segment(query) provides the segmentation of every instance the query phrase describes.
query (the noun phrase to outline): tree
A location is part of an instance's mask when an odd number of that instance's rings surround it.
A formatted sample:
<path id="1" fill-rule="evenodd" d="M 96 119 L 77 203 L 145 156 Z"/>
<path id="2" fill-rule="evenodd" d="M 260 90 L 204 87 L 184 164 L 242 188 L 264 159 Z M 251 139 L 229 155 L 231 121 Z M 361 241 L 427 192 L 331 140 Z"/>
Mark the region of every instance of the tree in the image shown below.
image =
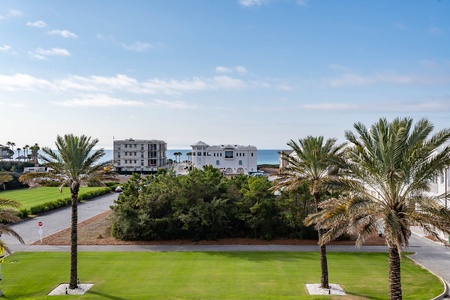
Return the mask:
<path id="1" fill-rule="evenodd" d="M 5 189 L 5 183 L 10 181 L 14 179 L 13 178 L 10 174 L 6 173 L 0 173 L 0 184 L 3 188 L 4 191 Z"/>
<path id="2" fill-rule="evenodd" d="M 0 220 L 7 223 L 11 223 L 16 222 L 21 220 L 17 215 L 18 210 L 22 204 L 15 200 L 0 198 Z M 0 223 L 0 235 L 7 234 L 16 238 L 22 243 L 24 242 L 21 236 L 7 225 L 3 223 Z M 10 249 L 7 246 L 1 239 L 0 241 L 0 247 L 2 247 L 9 253 L 11 253 Z"/>
<path id="3" fill-rule="evenodd" d="M 32 155 L 32 159 L 33 159 L 36 166 L 38 165 L 38 156 L 39 156 L 38 152 L 40 149 L 39 145 L 36 142 L 34 145 L 30 147 L 30 149 L 32 152 L 31 157 Z"/>
<path id="4" fill-rule="evenodd" d="M 6 144 L 10 146 L 12 150 L 13 154 L 14 152 L 14 147 L 16 144 L 14 142 L 8 141 Z"/>
<path id="5" fill-rule="evenodd" d="M 288 163 L 281 171 L 275 182 L 274 190 L 294 190 L 300 187 L 304 182 L 308 182 L 310 194 L 314 197 L 314 204 L 317 213 L 319 209 L 319 204 L 323 199 L 326 188 L 324 185 L 324 181 L 337 176 L 338 172 L 337 166 L 342 160 L 344 144 L 336 145 L 336 139 L 329 139 L 325 141 L 323 137 L 315 137 L 309 136 L 303 139 L 300 139 L 298 144 L 292 140 L 287 144 L 293 149 L 293 154 L 289 155 L 285 152 L 281 152 L 281 159 Z M 321 287 L 329 289 L 328 274 L 328 268 L 326 250 L 326 243 L 320 243 L 321 275 Z M 320 238 L 324 232 L 321 228 L 318 232 Z"/>
<path id="6" fill-rule="evenodd" d="M 21 151 L 22 149 L 21 148 L 17 148 L 18 153 L 18 157 L 20 157 Z"/>
<path id="7" fill-rule="evenodd" d="M 177 161 L 177 156 L 178 158 L 178 162 L 180 162 L 180 158 L 182 154 L 181 152 L 174 152 L 174 156 L 176 157 L 175 162 Z"/>
<path id="8" fill-rule="evenodd" d="M 439 229 L 445 234 L 450 234 L 450 211 L 438 201 L 447 195 L 432 196 L 429 192 L 431 183 L 442 173 L 443 168 L 450 165 L 450 149 L 447 143 L 450 138 L 450 129 L 442 129 L 429 137 L 435 127 L 426 119 L 421 119 L 414 126 L 412 118 L 397 118 L 390 122 L 383 118 L 367 129 L 361 122 L 354 125 L 357 135 L 350 131 L 346 131 L 346 136 L 352 146 L 347 149 L 348 173 L 346 177 L 329 183 L 348 192 L 348 196 L 330 200 L 322 203 L 322 211 L 310 218 L 321 228 L 330 229 L 321 238 L 323 244 L 346 232 L 358 234 L 357 245 L 361 245 L 369 236 L 382 229 L 389 249 L 388 259 L 389 263 L 389 299 L 402 299 L 401 276 L 400 264 L 402 248 L 407 248 L 410 235 L 410 226 L 417 225 L 423 228 L 426 233 L 442 241 L 437 232 Z"/>
<path id="9" fill-rule="evenodd" d="M 61 182 L 60 188 L 67 185 L 70 189 L 72 201 L 71 202 L 72 209 L 71 222 L 71 260 L 69 288 L 73 289 L 77 288 L 78 275 L 77 272 L 78 261 L 77 248 L 77 232 L 78 214 L 77 209 L 79 188 L 84 181 L 93 177 L 90 175 L 97 174 L 103 170 L 110 162 L 100 163 L 96 164 L 105 153 L 103 149 L 93 150 L 99 139 L 92 139 L 83 135 L 79 136 L 75 136 L 71 134 L 67 134 L 63 136 L 58 135 L 55 143 L 58 153 L 45 146 L 42 150 L 44 154 L 39 157 L 44 162 L 46 166 L 52 168 L 55 174 L 59 175 Z"/>
<path id="10" fill-rule="evenodd" d="M 190 161 L 192 156 L 192 152 L 187 152 L 186 155 L 187 156 L 189 161 Z"/>
<path id="11" fill-rule="evenodd" d="M 30 147 L 28 144 L 23 147 L 24 152 L 24 156 L 27 157 L 28 157 L 28 150 Z"/>

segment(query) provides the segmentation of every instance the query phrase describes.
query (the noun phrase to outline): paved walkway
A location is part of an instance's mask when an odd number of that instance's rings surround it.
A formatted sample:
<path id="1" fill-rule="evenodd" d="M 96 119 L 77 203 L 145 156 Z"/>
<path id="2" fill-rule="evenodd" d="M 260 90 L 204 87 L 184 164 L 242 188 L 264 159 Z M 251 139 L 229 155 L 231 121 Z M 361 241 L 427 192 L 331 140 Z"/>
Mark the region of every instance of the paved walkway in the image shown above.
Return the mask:
<path id="1" fill-rule="evenodd" d="M 39 232 L 38 221 L 43 222 L 43 237 L 50 235 L 66 228 L 70 227 L 70 222 L 71 208 L 68 207 L 31 219 L 10 226 L 21 235 L 25 241 L 25 245 L 20 244 L 17 240 L 8 236 L 2 236 L 3 241 L 14 251 L 34 252 L 43 251 L 70 251 L 70 246 L 31 245 L 34 241 L 39 241 Z M 143 251 L 264 251 L 278 251 L 303 252 L 318 251 L 318 246 L 267 245 L 108 245 L 104 246 L 78 246 L 79 251 L 114 251 L 118 252 Z M 416 253 L 410 256 L 410 258 L 442 278 L 448 283 L 450 283 L 450 248 L 431 241 L 423 237 L 422 232 L 416 228 L 412 228 L 414 234 L 410 237 L 410 246 L 408 251 Z M 118 196 L 118 194 L 110 194 L 82 203 L 78 206 L 79 222 L 83 221 L 104 212 L 108 210 Z M 360 249 L 353 246 L 347 246 L 329 245 L 326 249 L 330 252 L 387 252 L 387 247 L 383 246 L 362 246 Z"/>

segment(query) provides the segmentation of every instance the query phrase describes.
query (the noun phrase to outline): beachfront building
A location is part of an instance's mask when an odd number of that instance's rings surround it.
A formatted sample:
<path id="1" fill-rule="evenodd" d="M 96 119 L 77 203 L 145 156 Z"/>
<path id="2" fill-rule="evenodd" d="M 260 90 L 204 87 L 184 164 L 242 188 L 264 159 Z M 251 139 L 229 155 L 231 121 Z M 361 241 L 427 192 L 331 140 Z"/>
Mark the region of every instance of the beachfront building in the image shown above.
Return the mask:
<path id="1" fill-rule="evenodd" d="M 136 140 L 131 138 L 126 140 L 113 140 L 113 163 L 115 171 L 119 173 L 130 173 L 134 172 L 145 173 L 155 173 L 158 169 L 166 167 L 166 159 L 167 144 L 161 140 Z"/>
<path id="2" fill-rule="evenodd" d="M 257 148 L 254 146 L 232 145 L 215 145 L 211 146 L 201 141 L 200 141 L 195 144 L 191 145 L 192 149 L 192 166 L 199 169 L 203 168 L 203 166 L 210 165 L 221 170 L 223 173 L 228 175 L 243 174 L 247 175 L 252 173 L 257 172 Z"/>

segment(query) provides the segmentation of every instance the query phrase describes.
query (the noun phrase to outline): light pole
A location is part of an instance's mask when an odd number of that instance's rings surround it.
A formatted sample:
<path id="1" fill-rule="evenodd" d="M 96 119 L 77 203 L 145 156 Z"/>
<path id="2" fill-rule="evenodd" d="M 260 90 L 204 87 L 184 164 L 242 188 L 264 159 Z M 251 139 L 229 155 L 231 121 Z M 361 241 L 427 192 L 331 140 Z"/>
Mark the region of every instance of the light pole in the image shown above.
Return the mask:
<path id="1" fill-rule="evenodd" d="M 447 210 L 447 199 L 448 183 L 448 167 L 446 167 L 444 173 L 444 183 L 445 187 L 444 185 L 445 197 L 445 207 Z"/>

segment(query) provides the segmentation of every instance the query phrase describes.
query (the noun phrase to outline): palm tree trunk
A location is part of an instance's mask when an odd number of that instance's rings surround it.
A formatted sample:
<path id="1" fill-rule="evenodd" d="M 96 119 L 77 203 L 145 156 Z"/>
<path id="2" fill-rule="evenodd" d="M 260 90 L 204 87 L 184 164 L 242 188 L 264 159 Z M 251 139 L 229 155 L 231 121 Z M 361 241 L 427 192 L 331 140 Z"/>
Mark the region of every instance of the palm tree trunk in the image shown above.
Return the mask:
<path id="1" fill-rule="evenodd" d="M 71 259 L 70 276 L 69 289 L 73 289 L 77 288 L 78 284 L 77 265 L 77 225 L 78 221 L 77 210 L 78 198 L 79 184 L 74 182 L 71 186 L 72 206 L 71 204 L 72 209 L 71 224 Z"/>
<path id="2" fill-rule="evenodd" d="M 320 254 L 321 274 L 321 288 L 329 289 L 328 270 L 327 258 L 327 254 L 326 245 L 321 245 L 320 248 Z M 319 230 L 319 235 L 321 235 L 320 231 Z"/>
<path id="3" fill-rule="evenodd" d="M 400 264 L 401 258 L 397 246 L 390 246 L 389 249 L 389 300 L 402 300 L 401 274 Z"/>
<path id="4" fill-rule="evenodd" d="M 329 289 L 328 270 L 327 258 L 326 245 L 320 245 L 320 254 L 321 276 L 321 288 L 328 289 Z M 316 212 L 320 211 L 319 210 L 319 204 L 321 200 L 321 197 L 319 192 L 315 192 L 314 195 L 315 204 Z M 323 230 L 319 229 L 318 234 L 319 240 L 320 240 L 323 233 Z"/>

